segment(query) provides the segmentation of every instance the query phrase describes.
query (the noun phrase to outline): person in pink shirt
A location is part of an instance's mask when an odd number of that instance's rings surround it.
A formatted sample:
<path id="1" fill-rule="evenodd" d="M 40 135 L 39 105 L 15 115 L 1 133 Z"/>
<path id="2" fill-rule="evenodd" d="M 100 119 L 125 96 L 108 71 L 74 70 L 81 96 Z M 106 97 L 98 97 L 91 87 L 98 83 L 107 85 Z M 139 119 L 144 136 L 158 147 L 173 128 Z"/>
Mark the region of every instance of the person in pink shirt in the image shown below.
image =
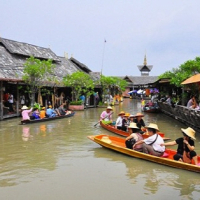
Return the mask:
<path id="1" fill-rule="evenodd" d="M 109 105 L 106 109 L 106 111 L 103 111 L 100 116 L 100 122 L 101 120 L 108 121 L 112 121 L 112 115 L 111 110 L 112 112 L 112 107 L 110 106 Z"/>
<path id="2" fill-rule="evenodd" d="M 30 118 L 29 114 L 32 110 L 32 108 L 28 110 L 28 107 L 24 105 L 21 109 L 22 111 L 22 118 L 23 122 L 25 120 L 30 120 Z"/>

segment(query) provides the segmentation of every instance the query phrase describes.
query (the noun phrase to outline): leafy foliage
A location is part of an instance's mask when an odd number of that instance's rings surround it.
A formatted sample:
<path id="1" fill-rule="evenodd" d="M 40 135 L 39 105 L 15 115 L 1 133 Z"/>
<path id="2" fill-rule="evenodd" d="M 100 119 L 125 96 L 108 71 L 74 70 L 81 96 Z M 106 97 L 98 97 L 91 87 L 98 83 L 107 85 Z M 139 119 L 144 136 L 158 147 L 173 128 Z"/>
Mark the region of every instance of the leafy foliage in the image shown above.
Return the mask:
<path id="1" fill-rule="evenodd" d="M 159 78 L 170 78 L 170 83 L 176 85 L 174 86 L 180 87 L 182 82 L 188 78 L 192 76 L 197 73 L 200 73 L 200 57 L 196 57 L 195 60 L 189 60 L 182 64 L 177 68 L 173 68 L 172 71 L 167 71 L 159 76 Z"/>
<path id="2" fill-rule="evenodd" d="M 29 58 L 28 58 L 24 64 L 25 67 L 23 71 L 24 73 L 23 77 L 22 78 L 30 87 L 29 93 L 30 91 L 31 95 L 32 106 L 35 100 L 35 94 L 38 90 L 38 89 L 42 87 L 42 85 L 45 85 L 45 82 L 52 81 L 53 78 L 51 78 L 50 74 L 52 74 L 55 67 L 52 63 L 52 60 L 43 60 L 37 59 L 32 56 Z"/>
<path id="3" fill-rule="evenodd" d="M 81 94 L 84 94 L 86 97 L 90 95 L 94 92 L 94 82 L 89 75 L 84 73 L 85 72 L 78 71 L 70 75 L 66 75 L 63 79 L 63 82 L 65 86 L 73 88 L 72 89 L 72 100 L 78 101 L 79 98 Z"/>
<path id="4" fill-rule="evenodd" d="M 102 87 L 103 93 L 105 96 L 108 92 L 109 93 L 114 95 L 119 93 L 119 94 L 123 93 L 121 92 L 126 90 L 125 89 L 127 86 L 127 82 L 124 80 L 120 78 L 116 77 L 109 76 L 107 77 L 103 75 L 101 75 L 100 79 L 100 83 Z"/>

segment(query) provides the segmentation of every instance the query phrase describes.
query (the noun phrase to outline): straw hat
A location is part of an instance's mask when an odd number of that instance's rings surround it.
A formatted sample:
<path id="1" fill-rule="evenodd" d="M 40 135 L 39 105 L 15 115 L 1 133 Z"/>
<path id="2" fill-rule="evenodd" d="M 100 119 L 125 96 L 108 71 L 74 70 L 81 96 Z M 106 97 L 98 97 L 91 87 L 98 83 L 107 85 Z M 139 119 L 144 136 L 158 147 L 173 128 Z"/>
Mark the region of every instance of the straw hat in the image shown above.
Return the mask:
<path id="1" fill-rule="evenodd" d="M 189 127 L 186 129 L 181 128 L 181 131 L 185 133 L 188 137 L 190 137 L 195 140 L 196 140 L 195 135 L 195 131 L 191 128 Z"/>
<path id="2" fill-rule="evenodd" d="M 140 129 L 141 128 L 137 127 L 137 124 L 133 122 L 129 124 L 131 125 L 128 126 L 128 128 Z"/>
<path id="3" fill-rule="evenodd" d="M 29 108 L 25 105 L 21 108 L 21 110 L 25 110 Z"/>
<path id="4" fill-rule="evenodd" d="M 108 136 L 104 136 L 101 138 L 101 142 L 102 141 L 106 143 L 111 144 L 112 142 L 109 138 Z"/>
<path id="5" fill-rule="evenodd" d="M 129 117 L 130 115 L 130 113 L 125 113 L 124 117 Z"/>
<path id="6" fill-rule="evenodd" d="M 118 116 L 123 115 L 125 115 L 125 113 L 126 112 L 122 111 L 118 114 Z"/>
<path id="7" fill-rule="evenodd" d="M 144 117 L 144 115 L 142 113 L 138 113 L 134 116 L 137 117 Z"/>
<path id="8" fill-rule="evenodd" d="M 130 115 L 129 118 L 135 118 L 135 116 L 134 115 Z"/>
<path id="9" fill-rule="evenodd" d="M 112 108 L 113 107 L 109 106 L 105 109 L 110 110 L 112 110 Z"/>
<path id="10" fill-rule="evenodd" d="M 42 107 L 42 110 L 46 109 L 44 108 L 46 107 Z"/>
<path id="11" fill-rule="evenodd" d="M 50 105 L 47 107 L 52 108 L 52 106 Z"/>
<path id="12" fill-rule="evenodd" d="M 151 123 L 149 125 L 144 128 L 148 128 L 157 129 L 155 130 L 159 131 L 157 124 Z"/>

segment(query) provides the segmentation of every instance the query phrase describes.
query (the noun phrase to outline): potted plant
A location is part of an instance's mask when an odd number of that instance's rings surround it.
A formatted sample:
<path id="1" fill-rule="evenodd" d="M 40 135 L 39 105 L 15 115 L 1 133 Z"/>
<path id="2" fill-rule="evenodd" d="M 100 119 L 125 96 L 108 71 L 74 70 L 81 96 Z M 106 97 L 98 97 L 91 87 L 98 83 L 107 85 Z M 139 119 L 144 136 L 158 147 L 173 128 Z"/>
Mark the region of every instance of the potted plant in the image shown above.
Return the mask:
<path id="1" fill-rule="evenodd" d="M 72 101 L 70 102 L 69 109 L 74 110 L 84 110 L 84 103 L 81 99 L 80 101 L 80 96 L 84 93 L 86 97 L 93 93 L 94 91 L 94 82 L 89 75 L 83 72 L 79 71 L 76 72 L 71 74 L 64 77 L 63 80 L 64 85 L 68 87 L 71 87 L 72 91 Z"/>

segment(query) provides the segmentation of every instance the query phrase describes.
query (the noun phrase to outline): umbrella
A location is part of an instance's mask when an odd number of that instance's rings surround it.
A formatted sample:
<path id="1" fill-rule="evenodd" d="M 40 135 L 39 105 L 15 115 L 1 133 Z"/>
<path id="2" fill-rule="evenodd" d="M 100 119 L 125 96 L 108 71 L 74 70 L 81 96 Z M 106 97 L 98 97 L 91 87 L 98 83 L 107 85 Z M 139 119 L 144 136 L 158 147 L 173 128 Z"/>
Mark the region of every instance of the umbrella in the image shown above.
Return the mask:
<path id="1" fill-rule="evenodd" d="M 143 92 L 143 90 L 139 89 L 137 92 L 137 94 L 142 94 Z"/>
<path id="2" fill-rule="evenodd" d="M 131 90 L 133 91 L 129 91 L 128 94 L 136 93 L 138 91 L 136 90 Z"/>
<path id="3" fill-rule="evenodd" d="M 200 74 L 197 74 L 187 79 L 180 84 L 184 85 L 187 84 L 196 83 L 200 82 Z"/>

